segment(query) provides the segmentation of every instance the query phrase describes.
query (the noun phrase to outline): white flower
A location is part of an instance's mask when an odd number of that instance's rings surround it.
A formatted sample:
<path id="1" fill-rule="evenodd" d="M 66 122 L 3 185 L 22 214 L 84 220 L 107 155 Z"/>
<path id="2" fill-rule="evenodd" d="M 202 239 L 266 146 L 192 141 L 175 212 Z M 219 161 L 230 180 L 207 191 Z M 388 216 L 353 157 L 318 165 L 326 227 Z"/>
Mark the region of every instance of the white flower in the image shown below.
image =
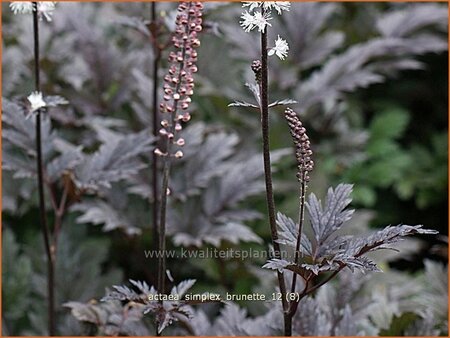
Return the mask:
<path id="1" fill-rule="evenodd" d="M 38 12 L 40 15 L 41 20 L 44 17 L 48 22 L 52 21 L 52 18 L 53 12 L 55 9 L 56 2 L 48 1 L 41 1 L 43 2 L 38 2 Z"/>
<path id="2" fill-rule="evenodd" d="M 264 9 L 267 10 L 275 9 L 279 15 L 281 15 L 283 10 L 288 11 L 290 10 L 290 2 L 288 1 L 263 1 L 262 4 Z"/>
<path id="3" fill-rule="evenodd" d="M 260 12 L 256 12 L 253 16 L 254 23 L 256 27 L 258 27 L 259 32 L 264 32 L 266 25 L 271 26 L 271 25 L 268 21 L 272 19 L 270 16 L 270 13 L 267 13 L 263 14 Z"/>
<path id="4" fill-rule="evenodd" d="M 261 3 L 262 2 L 254 1 L 244 1 L 242 6 L 245 7 L 249 7 L 249 11 L 252 11 L 257 8 L 260 7 Z"/>
<path id="5" fill-rule="evenodd" d="M 46 103 L 43 99 L 42 93 L 40 92 L 34 91 L 36 92 L 32 92 L 27 98 L 31 105 L 31 112 L 34 112 L 40 109 L 41 108 L 46 107 Z"/>
<path id="6" fill-rule="evenodd" d="M 259 32 L 264 32 L 266 25 L 271 26 L 271 24 L 267 21 L 271 20 L 270 13 L 265 13 L 264 15 L 260 12 L 259 11 L 254 13 L 255 14 L 251 14 L 247 11 L 246 11 L 242 14 L 241 19 L 242 19 L 240 23 L 246 32 L 250 32 L 252 30 L 257 27 Z"/>
<path id="7" fill-rule="evenodd" d="M 243 27 L 246 32 L 250 32 L 254 27 L 254 19 L 252 14 L 251 14 L 247 11 L 245 11 L 241 16 L 242 21 L 241 19 L 240 23 L 242 27 Z"/>
<path id="8" fill-rule="evenodd" d="M 260 7 L 267 11 L 272 11 L 270 10 L 274 9 L 281 15 L 283 10 L 288 11 L 289 11 L 290 7 L 290 2 L 288 1 L 244 1 L 242 6 L 245 7 L 249 7 L 250 12 L 254 10 L 259 7 Z"/>
<path id="9" fill-rule="evenodd" d="M 275 54 L 282 60 L 284 60 L 288 53 L 289 47 L 287 41 L 283 39 L 278 35 L 278 37 L 276 41 L 275 42 L 275 47 L 271 48 L 268 53 L 269 56 L 271 56 Z"/>
<path id="10" fill-rule="evenodd" d="M 48 1 L 42 1 L 37 3 L 37 10 L 39 17 L 41 20 L 44 18 L 48 21 L 52 21 L 53 12 L 55 8 L 56 2 Z M 14 14 L 28 14 L 32 13 L 35 9 L 32 2 L 26 1 L 15 1 L 10 4 L 10 7 Z"/>
<path id="11" fill-rule="evenodd" d="M 28 14 L 32 13 L 33 9 L 33 5 L 32 2 L 26 1 L 15 1 L 10 3 L 10 8 L 16 16 L 16 14 Z"/>

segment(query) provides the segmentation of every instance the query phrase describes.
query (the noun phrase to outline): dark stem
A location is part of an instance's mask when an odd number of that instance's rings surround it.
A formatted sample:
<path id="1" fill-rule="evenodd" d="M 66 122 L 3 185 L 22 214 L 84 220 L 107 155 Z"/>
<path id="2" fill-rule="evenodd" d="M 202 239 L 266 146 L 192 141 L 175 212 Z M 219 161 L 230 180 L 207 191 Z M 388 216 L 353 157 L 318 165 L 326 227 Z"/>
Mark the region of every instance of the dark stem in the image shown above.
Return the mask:
<path id="1" fill-rule="evenodd" d="M 216 260 L 217 267 L 220 280 L 221 284 L 225 289 L 227 291 L 231 293 L 233 290 L 233 284 L 230 280 L 229 275 L 227 272 L 227 261 L 224 259 L 218 256 Z"/>
<path id="2" fill-rule="evenodd" d="M 335 271 L 331 274 L 325 279 L 319 283 L 310 288 L 304 291 L 305 295 L 307 295 L 313 292 L 322 286 L 327 283 L 331 280 L 338 275 L 338 274 L 345 266 L 346 265 L 342 265 L 339 269 Z"/>
<path id="3" fill-rule="evenodd" d="M 312 276 L 312 273 L 311 275 L 307 277 L 305 282 L 305 286 L 304 290 L 300 293 L 299 297 L 295 301 L 291 302 L 289 311 L 288 316 L 290 321 L 292 322 L 293 317 L 294 317 L 300 302 L 307 294 L 308 296 L 308 291 L 307 293 L 309 283 Z"/>
<path id="4" fill-rule="evenodd" d="M 55 254 L 54 247 L 50 245 L 50 240 L 51 234 L 47 222 L 44 189 L 43 160 L 42 155 L 41 124 L 41 112 L 39 109 L 36 114 L 36 141 L 37 163 L 38 188 L 39 198 L 39 204 L 40 222 L 43 235 L 47 260 L 47 280 L 48 302 L 48 331 L 50 336 L 55 336 L 55 331 L 54 286 Z M 34 54 L 35 88 L 36 91 L 40 92 L 40 74 L 39 51 L 39 28 L 37 8 L 37 2 L 33 2 L 33 21 L 34 43 Z"/>
<path id="5" fill-rule="evenodd" d="M 63 221 L 65 213 L 67 209 L 67 200 L 69 191 L 69 183 L 65 184 L 61 199 L 59 203 L 55 209 L 54 207 L 54 214 L 55 218 L 53 232 L 53 245 L 55 253 L 57 252 L 58 244 L 58 240 Z M 56 265 L 56 254 L 54 258 L 54 262 Z"/>
<path id="6" fill-rule="evenodd" d="M 159 253 L 158 264 L 158 292 L 162 294 L 165 293 L 166 265 L 165 248 L 166 250 L 166 237 L 165 239 L 166 226 L 167 197 L 169 193 L 169 183 L 172 158 L 171 157 L 172 140 L 167 137 L 165 144 L 165 151 L 167 155 L 164 159 L 163 172 L 163 179 L 160 194 L 159 222 L 158 227 L 158 249 Z M 172 122 L 169 128 L 169 133 L 176 134 L 175 125 L 178 108 L 178 100 L 174 99 L 171 116 L 171 120 Z M 178 81 L 174 92 L 178 93 L 180 89 L 182 78 L 181 71 L 184 66 L 184 62 L 181 62 L 178 71 Z M 186 54 L 186 47 L 184 46 L 182 50 L 182 59 L 185 60 Z M 158 329 L 156 326 L 156 335 L 160 336 Z M 190 1 L 187 8 L 189 9 L 192 3 Z M 190 22 L 188 19 L 188 28 Z"/>
<path id="7" fill-rule="evenodd" d="M 151 2 L 151 23 L 154 27 L 153 31 L 155 32 L 153 47 L 154 52 L 153 67 L 153 71 L 152 106 L 152 120 L 153 124 L 152 129 L 153 136 L 157 139 L 159 123 L 158 112 L 158 90 L 159 82 L 158 73 L 160 62 L 160 56 L 161 52 L 157 43 L 156 12 L 156 2 Z M 158 207 L 157 209 L 158 201 L 158 156 L 153 152 L 152 159 L 152 180 L 153 206 L 152 221 L 153 247 L 157 249 L 158 243 L 158 228 L 157 224 L 158 216 Z"/>
<path id="8" fill-rule="evenodd" d="M 275 258 L 280 258 L 280 246 L 278 242 L 278 235 L 276 226 L 275 209 L 273 190 L 271 165 L 270 152 L 269 119 L 268 96 L 268 71 L 267 38 L 267 27 L 264 32 L 261 33 L 261 82 L 260 86 L 261 96 L 261 120 L 263 144 L 263 155 L 267 204 L 269 221 L 271 232 L 271 236 Z M 281 294 L 282 294 L 282 301 L 284 320 L 286 325 L 288 305 L 286 297 L 286 287 L 283 274 L 277 270 L 277 276 Z M 290 332 L 285 328 L 285 334 Z"/>
<path id="9" fill-rule="evenodd" d="M 153 77 L 152 100 L 152 133 L 156 140 L 158 136 L 159 119 L 158 116 L 158 90 L 159 82 L 158 73 L 160 62 L 161 52 L 158 45 L 158 41 L 156 24 L 156 17 L 157 7 L 156 2 L 151 2 L 151 34 L 154 34 L 152 38 L 153 50 L 154 53 L 152 69 Z M 158 157 L 154 152 L 152 155 L 152 173 L 151 173 L 153 201 L 152 208 L 152 229 L 153 247 L 159 250 L 165 250 L 165 226 L 163 232 L 161 232 L 158 223 Z M 157 283 L 158 287 L 158 291 L 162 293 L 164 288 L 165 272 L 165 260 L 160 258 L 158 260 L 158 279 Z M 156 323 L 156 336 L 160 336 L 158 329 L 158 323 Z M 164 201 L 164 225 L 165 223 L 165 215 L 166 201 Z M 164 198 L 168 198 L 165 195 Z"/>
<path id="10" fill-rule="evenodd" d="M 293 316 L 289 315 L 285 315 L 284 318 L 284 336 L 292 336 L 292 322 Z"/>
<path id="11" fill-rule="evenodd" d="M 296 246 L 295 255 L 294 260 L 296 267 L 299 263 L 302 232 L 304 220 L 305 202 L 306 189 L 306 185 L 304 180 L 305 176 L 303 173 L 303 177 L 300 188 L 299 216 L 299 229 Z M 292 320 L 297 310 L 299 304 L 299 300 L 291 302 L 287 316 L 288 316 L 290 324 L 290 336 L 292 333 Z M 297 273 L 293 272 L 293 275 L 291 287 L 291 293 L 294 293 L 296 291 Z M 307 289 L 307 283 L 306 283 L 304 291 Z"/>
<path id="12" fill-rule="evenodd" d="M 159 214 L 160 216 L 160 220 L 158 230 L 158 250 L 159 254 L 158 261 L 158 280 L 157 289 L 160 294 L 164 294 L 165 290 L 166 266 L 165 252 L 166 248 L 166 242 L 165 233 L 167 202 L 167 198 L 169 186 L 169 182 L 171 163 L 171 159 L 168 155 L 164 160 L 163 175 L 163 179 L 161 191 L 160 206 Z M 158 329 L 158 322 L 156 322 L 156 336 L 160 336 L 161 334 Z"/>
<path id="13" fill-rule="evenodd" d="M 298 234 L 294 259 L 295 265 L 299 265 L 300 251 L 301 241 L 303 224 L 304 222 L 305 198 L 306 190 L 306 185 L 304 181 L 304 179 L 301 183 L 300 192 L 299 215 L 299 223 Z M 296 288 L 297 274 L 293 272 L 293 277 L 291 287 L 291 293 L 294 293 Z"/>
<path id="14" fill-rule="evenodd" d="M 168 155 L 164 160 L 163 175 L 163 179 L 161 191 L 160 208 L 160 220 L 158 230 L 158 249 L 159 253 L 158 264 L 158 292 L 162 294 L 165 292 L 165 279 L 166 275 L 165 258 L 165 250 L 166 244 L 165 233 L 167 202 L 167 198 L 169 186 L 169 180 L 171 164 L 171 159 Z"/>

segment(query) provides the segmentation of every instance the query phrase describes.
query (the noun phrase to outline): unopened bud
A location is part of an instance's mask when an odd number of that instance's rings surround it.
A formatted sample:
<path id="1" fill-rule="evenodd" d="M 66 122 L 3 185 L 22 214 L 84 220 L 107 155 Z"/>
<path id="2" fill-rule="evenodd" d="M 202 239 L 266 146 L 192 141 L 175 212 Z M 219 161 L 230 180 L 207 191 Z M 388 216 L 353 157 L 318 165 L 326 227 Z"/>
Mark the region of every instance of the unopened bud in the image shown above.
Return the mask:
<path id="1" fill-rule="evenodd" d="M 158 156 L 166 156 L 167 154 L 162 152 L 161 150 L 157 148 L 157 149 L 154 150 L 154 153 Z"/>
<path id="2" fill-rule="evenodd" d="M 184 113 L 186 114 L 183 114 L 182 120 L 183 122 L 187 122 L 190 121 L 191 117 L 192 116 L 188 113 Z"/>

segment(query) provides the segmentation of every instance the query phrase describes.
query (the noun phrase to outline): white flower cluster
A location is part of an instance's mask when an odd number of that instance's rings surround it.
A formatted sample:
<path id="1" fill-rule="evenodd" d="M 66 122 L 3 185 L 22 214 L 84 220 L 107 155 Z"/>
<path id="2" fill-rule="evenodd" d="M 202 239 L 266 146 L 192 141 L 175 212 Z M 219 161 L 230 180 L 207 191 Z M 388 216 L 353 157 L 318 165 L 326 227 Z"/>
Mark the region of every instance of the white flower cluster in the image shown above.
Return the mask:
<path id="1" fill-rule="evenodd" d="M 44 101 L 43 96 L 41 92 L 35 91 L 36 92 L 32 92 L 27 98 L 31 106 L 30 111 L 32 113 L 36 112 L 38 110 L 47 106 L 46 102 Z"/>
<path id="2" fill-rule="evenodd" d="M 283 10 L 288 11 L 289 11 L 290 7 L 290 2 L 288 1 L 259 1 L 261 2 L 253 1 L 245 1 L 247 2 L 243 2 L 243 7 L 249 7 L 249 11 L 252 11 L 257 8 L 260 7 L 267 11 L 272 11 L 270 10 L 274 9 L 281 15 Z"/>
<path id="3" fill-rule="evenodd" d="M 257 27 L 259 32 L 264 32 L 266 26 L 271 26 L 270 22 L 268 21 L 272 19 L 270 15 L 270 12 L 266 12 L 262 13 L 261 11 L 258 11 L 252 14 L 247 11 L 245 11 L 242 15 L 241 17 L 242 21 L 240 22 L 242 27 L 243 27 L 246 32 L 250 32 L 252 30 Z"/>
<path id="4" fill-rule="evenodd" d="M 283 39 L 278 35 L 277 39 L 275 42 L 275 47 L 271 48 L 268 53 L 269 56 L 276 55 L 282 60 L 284 60 L 286 57 L 288 53 L 289 47 L 287 41 Z"/>
<path id="5" fill-rule="evenodd" d="M 37 3 L 37 10 L 39 17 L 41 20 L 44 18 L 48 21 L 52 21 L 52 16 L 55 8 L 56 2 L 48 1 L 41 1 Z M 32 2 L 26 1 L 14 1 L 10 3 L 10 8 L 14 14 L 29 14 L 31 13 L 36 9 Z"/>
<path id="6" fill-rule="evenodd" d="M 267 26 L 271 26 L 269 20 L 272 20 L 271 13 L 274 9 L 280 16 L 283 11 L 289 11 L 290 7 L 290 2 L 286 1 L 245 1 L 242 6 L 249 9 L 242 14 L 240 24 L 247 33 L 258 27 L 258 32 L 264 32 Z M 275 42 L 275 46 L 268 50 L 268 56 L 277 55 L 282 61 L 286 58 L 289 48 L 287 41 L 283 39 L 279 36 Z"/>

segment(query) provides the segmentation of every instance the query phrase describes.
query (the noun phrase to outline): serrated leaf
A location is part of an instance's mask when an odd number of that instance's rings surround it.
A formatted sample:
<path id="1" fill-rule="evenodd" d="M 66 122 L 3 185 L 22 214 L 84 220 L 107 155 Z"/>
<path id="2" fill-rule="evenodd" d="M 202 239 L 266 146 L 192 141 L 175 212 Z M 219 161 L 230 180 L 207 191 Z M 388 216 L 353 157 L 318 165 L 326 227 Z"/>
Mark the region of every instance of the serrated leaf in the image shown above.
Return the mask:
<path id="1" fill-rule="evenodd" d="M 223 132 L 219 132 L 206 136 L 202 144 L 197 150 L 194 156 L 186 155 L 183 171 L 174 177 L 175 183 L 178 187 L 183 189 L 183 191 L 173 191 L 176 194 L 187 196 L 197 192 L 199 188 L 205 188 L 212 178 L 222 173 L 226 170 L 225 161 L 233 152 L 239 141 L 238 135 L 232 134 L 227 134 Z"/>
<path id="2" fill-rule="evenodd" d="M 400 66 L 402 70 L 411 65 L 416 70 L 418 63 L 414 62 L 405 63 L 404 60 L 410 60 L 410 55 L 420 55 L 429 52 L 445 50 L 442 39 L 428 36 L 419 36 L 409 39 L 394 37 L 375 38 L 363 43 L 354 45 L 339 55 L 333 57 L 319 70 L 313 73 L 307 80 L 302 82 L 298 88 L 296 96 L 302 104 L 303 109 L 308 110 L 318 104 L 329 105 L 335 105 L 338 99 L 347 92 L 351 92 L 359 88 L 365 88 L 372 84 L 384 82 L 387 77 L 395 74 L 395 65 Z M 380 57 L 387 58 L 395 63 L 389 64 L 385 61 L 379 64 L 376 63 Z M 389 74 L 385 73 L 386 66 L 390 70 Z M 401 56 L 403 63 L 397 63 Z"/>
<path id="3" fill-rule="evenodd" d="M 177 295 L 180 297 L 184 296 L 187 291 L 196 283 L 196 280 L 194 279 L 189 279 L 191 280 L 187 280 L 183 281 L 176 286 L 173 287 L 171 291 L 172 296 L 173 295 Z"/>
<path id="4" fill-rule="evenodd" d="M 59 150 L 61 151 L 61 155 L 58 156 L 48 163 L 46 167 L 46 173 L 49 180 L 53 182 L 59 179 L 66 171 L 70 171 L 74 169 L 83 159 L 82 146 L 76 147 L 69 147 L 60 145 Z"/>
<path id="5" fill-rule="evenodd" d="M 221 174 L 211 179 L 200 195 L 190 196 L 187 200 L 174 201 L 168 216 L 168 233 L 172 235 L 172 239 L 175 245 L 190 246 L 200 246 L 206 243 L 216 246 L 220 246 L 225 241 L 235 244 L 242 242 L 258 242 L 262 240 L 242 222 L 260 218 L 260 213 L 240 208 L 238 204 L 246 198 L 258 194 L 264 190 L 264 184 L 261 179 L 263 175 L 262 155 L 250 153 L 244 159 L 231 157 L 223 159 L 216 165 L 220 167 Z M 272 157 L 274 163 L 288 152 L 284 150 L 273 152 Z M 179 182 L 174 182 L 174 189 Z M 181 173 L 184 167 L 180 167 Z"/>
<path id="6" fill-rule="evenodd" d="M 69 100 L 68 102 L 64 97 L 56 95 L 52 96 L 45 96 L 44 99 L 45 102 L 47 107 L 56 107 L 61 105 L 65 105 L 69 104 Z"/>
<path id="7" fill-rule="evenodd" d="M 350 219 L 354 211 L 345 209 L 351 202 L 350 194 L 351 194 L 353 186 L 348 184 L 340 184 L 335 189 L 329 188 L 324 209 L 321 204 L 321 203 L 314 194 L 311 194 L 306 205 L 310 218 L 315 238 L 319 246 L 324 243 L 329 237 L 329 236 L 342 227 L 343 224 Z"/>
<path id="8" fill-rule="evenodd" d="M 257 103 L 258 107 L 262 106 L 261 105 L 261 99 L 260 88 L 258 84 L 250 83 L 245 83 L 246 87 L 251 91 Z"/>
<path id="9" fill-rule="evenodd" d="M 25 109 L 17 104 L 2 97 L 2 120 L 3 124 L 2 137 L 10 144 L 16 147 L 22 151 L 27 155 L 35 157 L 36 153 L 35 119 L 25 119 Z M 43 156 L 45 160 L 53 149 L 52 143 L 56 136 L 54 132 L 52 132 L 49 118 L 42 118 L 41 127 L 41 136 Z"/>
<path id="10" fill-rule="evenodd" d="M 289 14 L 285 16 L 283 24 L 281 24 L 281 29 L 286 28 L 286 36 L 292 37 L 289 42 L 290 52 L 290 56 L 298 62 L 302 69 L 307 69 L 314 66 L 322 64 L 331 53 L 341 46 L 344 41 L 344 33 L 336 31 L 330 31 L 330 24 L 333 14 L 341 12 L 339 4 L 333 3 L 317 3 L 311 2 L 309 3 L 297 3 L 291 7 Z M 298 24 L 300 22 L 304 23 L 300 28 Z"/>
<path id="11" fill-rule="evenodd" d="M 253 104 L 243 101 L 235 101 L 229 104 L 228 103 L 228 107 L 240 107 L 255 108 L 259 108 L 259 107 Z"/>
<path id="12" fill-rule="evenodd" d="M 86 157 L 86 160 L 80 165 L 75 168 L 75 183 L 81 189 L 88 189 L 97 190 L 101 187 L 109 188 L 111 184 L 120 180 L 128 178 L 147 166 L 138 157 L 151 152 L 153 139 L 146 130 L 137 134 L 131 134 L 117 138 L 111 138 L 102 145 L 99 150 L 92 155 Z"/>
<path id="13" fill-rule="evenodd" d="M 273 258 L 266 262 L 262 267 L 267 269 L 278 270 L 279 272 L 283 272 L 283 270 L 290 266 L 295 265 L 293 262 L 291 262 L 281 259 Z"/>
<path id="14" fill-rule="evenodd" d="M 293 220 L 282 213 L 278 212 L 276 221 L 279 229 L 278 233 L 279 237 L 278 243 L 290 246 L 290 247 L 295 249 L 296 247 L 298 235 L 298 225 Z M 309 240 L 304 233 L 302 234 L 300 250 L 302 253 L 307 255 L 312 256 L 312 246 Z"/>
<path id="15" fill-rule="evenodd" d="M 278 100 L 271 103 L 267 106 L 270 108 L 278 106 L 282 106 L 287 105 L 297 104 L 298 102 L 292 99 L 284 99 L 282 100 Z"/>
<path id="16" fill-rule="evenodd" d="M 119 212 L 107 203 L 100 200 L 88 201 L 80 203 L 73 207 L 72 210 L 82 212 L 82 215 L 76 219 L 77 223 L 91 223 L 97 225 L 103 225 L 103 231 L 107 232 L 119 229 L 123 230 L 129 235 L 136 235 L 141 233 L 141 230 L 135 226 L 119 211 Z"/>
<path id="17" fill-rule="evenodd" d="M 144 314 L 151 313 L 156 316 L 158 327 L 158 332 L 162 332 L 166 328 L 174 322 L 182 318 L 187 319 L 191 318 L 191 308 L 185 304 L 182 300 L 166 301 L 159 301 L 150 299 L 149 295 L 151 294 L 156 295 L 157 293 L 153 287 L 149 287 L 147 283 L 138 281 L 130 280 L 130 283 L 134 285 L 139 291 L 139 293 L 124 285 L 120 286 L 113 286 L 114 291 L 109 291 L 102 301 L 107 302 L 118 300 L 127 302 L 127 306 L 135 307 L 137 305 L 139 310 Z M 184 280 L 171 290 L 171 294 L 180 298 L 192 287 L 196 280 Z"/>
<path id="18" fill-rule="evenodd" d="M 400 9 L 389 12 L 378 19 L 376 23 L 377 28 L 384 36 L 391 37 L 407 37 L 422 29 L 429 27 L 436 27 L 446 32 L 448 21 L 448 13 L 447 9 L 439 4 L 411 4 L 404 9 Z"/>

